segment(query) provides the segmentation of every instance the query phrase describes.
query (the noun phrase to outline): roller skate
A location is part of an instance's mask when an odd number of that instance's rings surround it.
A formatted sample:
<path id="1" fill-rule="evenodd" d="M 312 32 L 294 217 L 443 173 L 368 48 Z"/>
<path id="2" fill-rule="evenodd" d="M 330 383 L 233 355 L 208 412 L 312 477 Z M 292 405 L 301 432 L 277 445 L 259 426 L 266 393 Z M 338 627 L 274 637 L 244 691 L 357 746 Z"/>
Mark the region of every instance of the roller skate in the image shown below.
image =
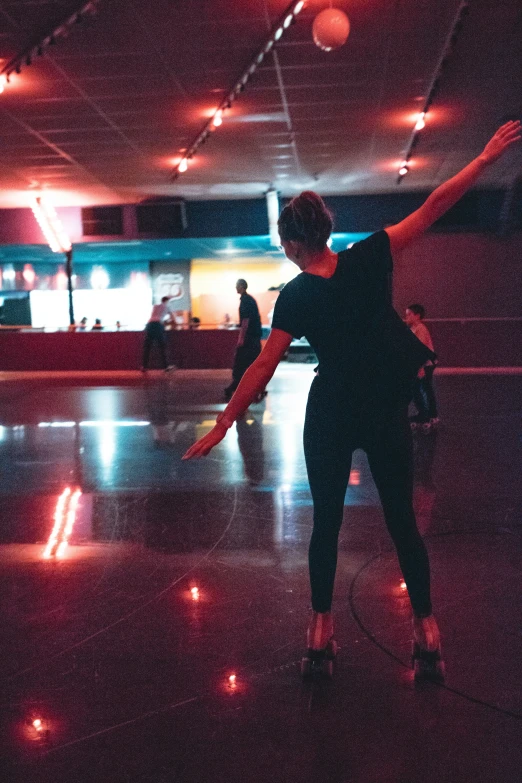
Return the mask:
<path id="1" fill-rule="evenodd" d="M 334 660 L 338 651 L 338 646 L 333 637 L 333 623 L 331 612 L 319 613 L 314 611 L 307 631 L 307 652 L 301 662 L 301 677 L 306 680 L 318 677 L 332 678 Z"/>
<path id="2" fill-rule="evenodd" d="M 445 665 L 442 659 L 440 640 L 440 635 L 437 623 L 433 615 L 423 618 L 413 618 L 413 633 L 412 664 L 415 682 L 426 680 L 443 683 L 445 675 Z"/>
<path id="3" fill-rule="evenodd" d="M 422 425 L 420 421 L 418 416 L 414 416 L 416 417 L 410 417 L 409 421 L 410 425 L 410 428 L 413 433 L 417 431 L 421 428 Z"/>

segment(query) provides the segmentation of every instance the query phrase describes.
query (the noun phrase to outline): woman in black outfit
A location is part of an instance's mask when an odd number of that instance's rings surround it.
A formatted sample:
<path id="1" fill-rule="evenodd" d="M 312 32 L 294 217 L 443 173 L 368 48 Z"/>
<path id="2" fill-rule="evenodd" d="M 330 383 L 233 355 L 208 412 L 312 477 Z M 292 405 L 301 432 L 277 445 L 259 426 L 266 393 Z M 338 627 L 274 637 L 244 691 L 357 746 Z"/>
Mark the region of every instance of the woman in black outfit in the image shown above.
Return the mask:
<path id="1" fill-rule="evenodd" d="M 329 672 L 335 651 L 331 606 L 337 558 L 337 546 L 353 450 L 360 447 L 365 450 L 410 597 L 413 613 L 415 674 L 443 678 L 439 631 L 432 613 L 428 554 L 417 528 L 413 507 L 413 465 L 411 436 L 407 412 L 414 377 L 432 355 L 401 320 L 391 306 L 391 278 L 394 260 L 400 262 L 400 251 L 442 216 L 475 182 L 484 168 L 499 158 L 510 145 L 520 139 L 520 122 L 508 122 L 499 129 L 479 156 L 454 177 L 436 189 L 418 210 L 397 224 L 375 234 L 336 255 L 326 245 L 332 229 L 332 218 L 318 194 L 308 191 L 293 199 L 283 210 L 279 219 L 279 232 L 285 255 L 303 272 L 285 286 L 276 303 L 271 333 L 262 354 L 248 369 L 227 408 L 217 418 L 216 427 L 188 450 L 183 459 L 207 455 L 270 380 L 293 338 L 305 335 L 319 358 L 319 369 L 310 389 L 304 431 L 304 450 L 314 509 L 314 523 L 309 552 L 309 561 L 313 611 L 307 634 L 308 655 L 303 660 L 303 672 L 325 664 Z"/>

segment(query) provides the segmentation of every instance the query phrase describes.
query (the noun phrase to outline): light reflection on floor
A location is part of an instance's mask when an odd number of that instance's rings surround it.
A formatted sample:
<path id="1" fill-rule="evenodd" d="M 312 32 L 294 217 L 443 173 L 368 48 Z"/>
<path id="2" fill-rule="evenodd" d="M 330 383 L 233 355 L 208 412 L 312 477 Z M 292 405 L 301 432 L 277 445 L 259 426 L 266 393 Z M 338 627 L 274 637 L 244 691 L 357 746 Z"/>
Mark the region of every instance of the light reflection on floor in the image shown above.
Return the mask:
<path id="1" fill-rule="evenodd" d="M 520 641 L 520 511 L 521 486 L 516 411 L 522 378 L 441 378 L 438 385 L 444 425 L 435 436 L 415 438 L 417 518 L 432 558 L 435 604 L 441 621 L 449 687 L 413 691 L 409 668 L 409 600 L 384 526 L 365 457 L 357 451 L 346 496 L 346 519 L 341 535 L 335 606 L 341 652 L 335 684 L 311 692 L 301 687 L 296 670 L 303 646 L 308 604 L 307 553 L 312 511 L 300 441 L 311 367 L 282 366 L 264 403 L 253 406 L 206 462 L 182 463 L 180 457 L 190 443 L 215 422 L 226 372 L 182 373 L 132 386 L 105 388 L 19 386 L 17 393 L 0 387 L 0 561 L 3 670 L 0 755 L 7 763 L 6 781 L 149 781 L 360 781 L 429 783 L 442 780 L 519 781 Z"/>

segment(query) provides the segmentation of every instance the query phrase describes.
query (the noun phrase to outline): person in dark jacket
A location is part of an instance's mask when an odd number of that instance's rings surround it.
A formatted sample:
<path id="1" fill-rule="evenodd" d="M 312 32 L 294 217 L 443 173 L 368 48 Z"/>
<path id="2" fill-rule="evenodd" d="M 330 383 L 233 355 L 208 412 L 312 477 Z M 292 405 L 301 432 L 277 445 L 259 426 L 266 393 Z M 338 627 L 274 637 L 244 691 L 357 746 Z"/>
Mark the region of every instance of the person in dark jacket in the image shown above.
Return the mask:
<path id="1" fill-rule="evenodd" d="M 232 371 L 232 381 L 224 391 L 226 401 L 230 400 L 248 367 L 255 361 L 261 352 L 261 321 L 256 299 L 247 293 L 248 283 L 243 279 L 238 279 L 236 283 L 236 291 L 240 295 L 239 318 L 240 329 Z M 258 397 L 264 396 L 263 392 Z"/>

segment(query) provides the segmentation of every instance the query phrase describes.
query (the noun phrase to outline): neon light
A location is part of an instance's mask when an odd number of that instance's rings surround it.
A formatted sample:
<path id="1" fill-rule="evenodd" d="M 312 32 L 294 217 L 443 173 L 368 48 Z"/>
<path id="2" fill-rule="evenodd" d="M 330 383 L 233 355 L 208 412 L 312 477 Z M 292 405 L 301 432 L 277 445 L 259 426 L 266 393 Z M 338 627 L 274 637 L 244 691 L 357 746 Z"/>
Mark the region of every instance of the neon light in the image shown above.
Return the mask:
<path id="1" fill-rule="evenodd" d="M 64 507 L 67 499 L 71 493 L 70 487 L 66 487 L 60 496 L 57 502 L 54 517 L 54 525 L 47 544 L 43 554 L 43 559 L 49 559 L 58 541 L 58 536 L 63 524 Z"/>
<path id="2" fill-rule="evenodd" d="M 76 515 L 79 498 L 82 494 L 80 490 L 76 490 L 70 499 L 67 518 L 61 541 L 56 552 L 56 558 L 58 559 L 62 557 L 67 547 L 76 519 Z"/>
<path id="3" fill-rule="evenodd" d="M 304 5 L 304 0 L 300 0 L 300 2 L 298 2 L 294 9 L 294 14 L 298 14 L 303 9 Z"/>
<path id="4" fill-rule="evenodd" d="M 79 499 L 81 495 L 81 490 L 77 489 L 71 496 L 71 487 L 66 487 L 58 499 L 56 506 L 54 517 L 54 524 L 49 539 L 42 555 L 43 559 L 50 559 L 53 555 L 57 560 L 63 556 L 68 544 L 74 526 Z M 65 509 L 67 502 L 67 514 L 65 517 Z"/>
<path id="5" fill-rule="evenodd" d="M 53 252 L 69 252 L 72 248 L 71 241 L 67 235 L 53 206 L 45 196 L 36 197 L 32 206 L 32 210 L 45 238 Z"/>

